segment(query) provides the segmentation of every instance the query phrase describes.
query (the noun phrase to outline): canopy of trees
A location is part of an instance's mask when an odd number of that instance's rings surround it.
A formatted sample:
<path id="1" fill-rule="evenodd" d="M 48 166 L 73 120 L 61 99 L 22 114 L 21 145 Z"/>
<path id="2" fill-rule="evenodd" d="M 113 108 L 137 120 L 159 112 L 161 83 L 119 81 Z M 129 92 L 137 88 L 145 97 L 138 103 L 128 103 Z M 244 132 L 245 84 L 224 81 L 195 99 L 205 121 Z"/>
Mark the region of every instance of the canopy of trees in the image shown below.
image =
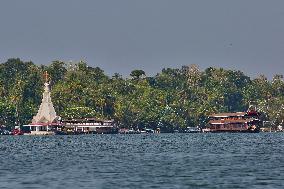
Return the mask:
<path id="1" fill-rule="evenodd" d="M 133 70 L 128 78 L 123 78 L 120 74 L 116 73 L 111 77 L 104 74 L 103 70 L 98 67 L 90 67 L 84 61 L 73 64 L 57 61 L 52 62 L 49 66 L 42 65 L 38 66 L 31 62 L 24 62 L 19 59 L 10 59 L 0 65 L 0 124 L 10 126 L 29 123 L 37 111 L 40 104 L 44 81 L 42 75 L 46 70 L 51 75 L 52 98 L 57 114 L 65 118 L 95 117 L 103 119 L 115 119 L 121 127 L 132 128 L 142 128 L 146 127 L 153 128 L 159 127 L 166 132 L 190 126 L 204 126 L 207 122 L 207 118 L 209 114 L 221 112 L 245 111 L 248 107 L 249 103 L 253 101 L 262 113 L 263 119 L 272 121 L 275 125 L 284 124 L 284 84 L 282 75 L 276 75 L 271 82 L 263 75 L 252 79 L 240 71 L 228 70 L 221 68 L 208 68 L 202 71 L 195 65 L 184 66 L 179 69 L 165 68 L 154 77 L 147 77 L 143 70 Z"/>

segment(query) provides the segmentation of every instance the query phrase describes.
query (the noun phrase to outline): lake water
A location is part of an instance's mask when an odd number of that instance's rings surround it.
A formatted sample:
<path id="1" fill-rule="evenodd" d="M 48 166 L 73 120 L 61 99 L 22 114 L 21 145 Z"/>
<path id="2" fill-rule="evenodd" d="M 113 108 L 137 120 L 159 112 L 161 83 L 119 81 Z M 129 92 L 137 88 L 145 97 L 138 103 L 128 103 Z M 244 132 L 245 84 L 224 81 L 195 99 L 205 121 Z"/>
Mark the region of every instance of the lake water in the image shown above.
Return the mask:
<path id="1" fill-rule="evenodd" d="M 107 189 L 114 188 L 224 188 L 279 188 L 284 189 L 284 133 L 266 133 L 248 134 L 224 133 L 220 134 L 208 133 L 186 134 L 151 134 L 129 135 L 94 135 L 60 136 L 0 136 L 0 188 L 71 188 L 103 188 Z"/>

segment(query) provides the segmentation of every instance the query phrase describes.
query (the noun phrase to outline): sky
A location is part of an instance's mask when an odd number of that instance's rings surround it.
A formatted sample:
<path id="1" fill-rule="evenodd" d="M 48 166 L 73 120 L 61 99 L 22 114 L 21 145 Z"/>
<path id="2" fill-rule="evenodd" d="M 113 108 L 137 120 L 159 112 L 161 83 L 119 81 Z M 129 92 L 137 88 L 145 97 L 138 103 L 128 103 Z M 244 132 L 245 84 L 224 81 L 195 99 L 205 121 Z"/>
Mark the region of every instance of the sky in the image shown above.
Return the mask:
<path id="1" fill-rule="evenodd" d="M 228 69 L 240 70 L 253 78 L 263 73 L 269 78 L 276 74 L 284 74 L 284 0 L 278 0 L 47 0 L 0 0 L 0 63 L 4 62 L 9 58 L 20 58 L 25 61 L 31 60 L 38 65 L 42 64 L 49 65 L 52 61 L 57 60 L 77 62 L 81 60 L 86 61 L 88 65 L 101 67 L 109 76 L 117 72 L 127 77 L 133 69 L 143 69 L 148 76 L 153 76 L 164 68 L 179 68 L 184 65 L 197 64 L 202 69 L 209 67 L 221 67 Z"/>

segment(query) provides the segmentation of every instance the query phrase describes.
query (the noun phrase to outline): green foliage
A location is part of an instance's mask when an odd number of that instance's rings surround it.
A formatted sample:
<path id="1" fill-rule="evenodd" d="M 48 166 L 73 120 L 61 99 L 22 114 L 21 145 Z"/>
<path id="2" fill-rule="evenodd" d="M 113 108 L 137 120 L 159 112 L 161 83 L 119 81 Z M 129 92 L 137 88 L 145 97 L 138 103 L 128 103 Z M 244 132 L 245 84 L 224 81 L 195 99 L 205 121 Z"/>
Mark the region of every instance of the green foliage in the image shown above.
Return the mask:
<path id="1" fill-rule="evenodd" d="M 5 125 L 9 127 L 15 126 L 14 125 L 16 120 L 15 119 L 15 106 L 13 106 L 13 105 L 6 102 L 0 101 L 0 125 Z"/>
<path id="2" fill-rule="evenodd" d="M 67 108 L 62 112 L 62 116 L 66 119 L 81 118 L 86 118 L 99 117 L 94 110 L 88 107 L 70 107 L 72 108 Z"/>
<path id="3" fill-rule="evenodd" d="M 208 116 L 213 113 L 232 111 L 245 111 L 251 101 L 255 102 L 262 113 L 264 119 L 272 121 L 276 125 L 284 125 L 284 84 L 282 75 L 276 75 L 271 82 L 263 74 L 253 80 L 240 71 L 228 70 L 210 67 L 202 71 L 195 65 L 184 66 L 179 69 L 166 68 L 153 77 L 146 77 L 144 70 L 133 70 L 128 78 L 124 78 L 118 73 L 114 74 L 111 78 L 104 74 L 103 70 L 97 67 L 90 67 L 85 62 L 67 63 L 60 61 L 54 61 L 48 66 L 38 66 L 31 62 L 24 62 L 19 59 L 10 59 L 0 65 L 0 123 L 10 126 L 28 123 L 36 113 L 41 102 L 43 87 L 43 72 L 48 70 L 52 87 L 52 98 L 57 114 L 65 118 L 74 118 L 95 117 L 105 119 L 114 118 L 121 127 L 132 128 L 155 128 L 160 127 L 162 131 L 171 131 L 189 126 L 206 125 Z"/>
<path id="4" fill-rule="evenodd" d="M 133 70 L 130 75 L 133 79 L 139 79 L 143 76 L 145 76 L 145 72 L 142 70 Z"/>

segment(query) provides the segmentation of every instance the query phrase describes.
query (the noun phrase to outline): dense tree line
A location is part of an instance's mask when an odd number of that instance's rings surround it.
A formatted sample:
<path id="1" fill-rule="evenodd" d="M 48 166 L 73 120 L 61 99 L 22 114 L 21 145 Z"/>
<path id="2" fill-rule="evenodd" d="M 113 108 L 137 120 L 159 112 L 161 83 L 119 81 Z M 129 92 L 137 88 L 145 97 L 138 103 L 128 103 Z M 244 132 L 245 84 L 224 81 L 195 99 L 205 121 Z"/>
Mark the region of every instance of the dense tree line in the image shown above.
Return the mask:
<path id="1" fill-rule="evenodd" d="M 264 120 L 270 120 L 275 125 L 283 125 L 284 115 L 284 84 L 282 75 L 275 75 L 271 81 L 262 75 L 253 79 L 247 76 L 243 72 L 210 67 L 202 71 L 195 65 L 184 66 L 178 69 L 166 68 L 153 77 L 147 77 L 143 70 L 134 70 L 130 73 L 129 78 L 124 78 L 116 72 L 112 77 L 106 75 L 103 70 L 98 67 L 90 67 L 85 62 L 71 63 L 56 61 L 47 66 L 43 65 L 39 66 L 31 62 L 24 62 L 19 59 L 10 59 L 0 65 L 0 124 L 10 126 L 29 123 L 36 113 L 41 102 L 44 81 L 42 75 L 46 70 L 51 75 L 52 99 L 57 114 L 64 118 L 95 117 L 105 119 L 114 118 L 121 127 L 142 128 L 146 127 L 153 128 L 159 127 L 163 130 L 168 131 L 184 128 L 188 126 L 204 126 L 207 122 L 208 115 L 219 112 L 225 112 L 246 111 L 251 101 L 256 104 Z"/>

